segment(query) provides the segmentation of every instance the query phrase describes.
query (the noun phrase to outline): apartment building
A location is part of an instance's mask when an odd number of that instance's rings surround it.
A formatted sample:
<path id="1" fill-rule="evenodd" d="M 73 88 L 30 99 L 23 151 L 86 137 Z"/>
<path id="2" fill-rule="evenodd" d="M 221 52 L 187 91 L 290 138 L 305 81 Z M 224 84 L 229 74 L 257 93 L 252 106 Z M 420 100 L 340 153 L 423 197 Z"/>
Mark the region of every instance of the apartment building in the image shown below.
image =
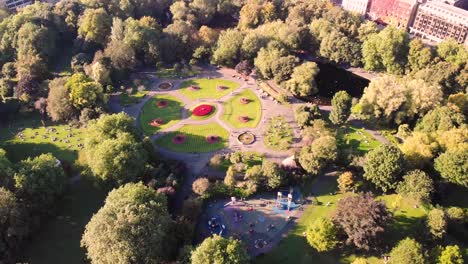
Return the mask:
<path id="1" fill-rule="evenodd" d="M 34 3 L 34 0 L 0 0 L 0 4 L 3 6 L 4 6 L 10 10 L 15 10 L 18 8 L 20 8 L 28 5 Z"/>
<path id="2" fill-rule="evenodd" d="M 370 0 L 367 14 L 370 19 L 384 25 L 393 25 L 397 27 L 407 29 L 412 23 L 414 19 L 418 5 L 418 0 Z"/>
<path id="3" fill-rule="evenodd" d="M 369 0 L 343 0 L 342 2 L 342 6 L 345 10 L 359 14 L 363 16 L 365 16 L 366 15 L 369 2 Z"/>
<path id="4" fill-rule="evenodd" d="M 410 27 L 410 31 L 413 35 L 428 39 L 432 41 L 439 42 L 450 37 L 461 43 L 468 44 L 468 11 L 440 1 L 429 1 L 419 6 L 413 25 Z"/>

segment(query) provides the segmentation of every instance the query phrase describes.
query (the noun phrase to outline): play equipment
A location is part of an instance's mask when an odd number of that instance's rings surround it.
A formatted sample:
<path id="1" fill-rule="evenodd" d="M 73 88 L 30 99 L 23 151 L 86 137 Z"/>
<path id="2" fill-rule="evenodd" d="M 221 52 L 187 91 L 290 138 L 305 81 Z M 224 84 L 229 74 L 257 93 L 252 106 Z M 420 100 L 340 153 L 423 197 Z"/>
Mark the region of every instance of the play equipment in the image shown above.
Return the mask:
<path id="1" fill-rule="evenodd" d="M 294 209 L 300 206 L 300 205 L 293 202 L 293 196 L 292 192 L 287 193 L 287 197 L 284 197 L 283 192 L 278 192 L 277 195 L 276 203 L 275 205 L 277 209 L 291 211 L 289 210 Z"/>
<path id="2" fill-rule="evenodd" d="M 226 227 L 220 220 L 219 217 L 215 216 L 208 220 L 208 229 L 209 229 L 211 234 L 217 234 L 221 237 L 224 231 L 225 233 Z"/>

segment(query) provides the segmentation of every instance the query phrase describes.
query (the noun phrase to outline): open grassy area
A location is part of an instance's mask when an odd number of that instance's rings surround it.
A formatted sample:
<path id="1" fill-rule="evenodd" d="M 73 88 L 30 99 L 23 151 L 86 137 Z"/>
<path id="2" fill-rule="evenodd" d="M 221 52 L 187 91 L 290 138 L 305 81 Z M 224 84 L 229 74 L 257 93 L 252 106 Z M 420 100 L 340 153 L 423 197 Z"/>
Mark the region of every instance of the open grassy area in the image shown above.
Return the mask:
<path id="1" fill-rule="evenodd" d="M 259 99 L 252 90 L 248 89 L 234 96 L 230 99 L 224 103 L 224 112 L 222 118 L 223 120 L 234 128 L 256 128 L 261 119 L 262 113 L 262 107 Z M 239 122 L 239 116 L 246 116 L 251 119 L 247 122 Z M 249 100 L 249 103 L 245 104 L 241 104 L 241 98 L 245 98 Z"/>
<path id="2" fill-rule="evenodd" d="M 30 157 L 34 157 L 44 153 L 51 153 L 58 158 L 69 162 L 74 163 L 77 158 L 80 149 L 79 144 L 83 144 L 83 136 L 82 129 L 72 128 L 67 125 L 49 122 L 45 122 L 45 127 L 41 122 L 39 114 L 32 114 L 18 114 L 15 119 L 9 123 L 6 127 L 0 129 L 0 147 L 7 151 L 9 159 L 14 162 Z M 22 132 L 22 138 L 20 136 Z"/>
<path id="3" fill-rule="evenodd" d="M 194 105 L 189 111 L 189 115 L 191 119 L 196 120 L 205 120 L 210 118 L 214 116 L 216 113 L 218 109 L 217 109 L 216 105 L 212 104 L 210 104 L 213 108 L 212 112 L 210 114 L 203 116 L 199 116 L 193 115 L 193 109 L 194 109 L 198 106 L 202 104 L 207 104 L 205 103 L 199 103 L 201 104 Z"/>
<path id="4" fill-rule="evenodd" d="M 197 79 L 186 81 L 181 84 L 180 91 L 183 95 L 192 100 L 199 99 L 218 99 L 228 94 L 239 87 L 240 84 L 232 81 L 221 79 L 211 79 L 203 78 L 201 79 Z M 197 86 L 201 89 L 197 90 L 192 90 L 188 88 L 191 86 Z M 217 86 L 223 86 L 227 89 L 220 90 Z"/>
<path id="5" fill-rule="evenodd" d="M 160 78 L 169 79 L 175 79 L 191 77 L 196 75 L 200 73 L 201 71 L 198 67 L 194 66 L 193 66 L 191 70 L 184 69 L 182 70 L 176 71 L 175 69 L 171 68 L 163 68 L 156 71 L 156 75 Z"/>
<path id="6" fill-rule="evenodd" d="M 265 263 L 289 263 L 293 264 L 300 263 L 351 263 L 357 256 L 348 248 L 337 249 L 330 252 L 323 252 L 319 253 L 308 244 L 306 239 L 302 234 L 310 223 L 314 222 L 317 218 L 331 216 L 335 210 L 339 199 L 351 194 L 334 194 L 337 190 L 336 181 L 336 177 L 328 176 L 320 176 L 313 184 L 311 190 L 314 197 L 312 205 L 305 209 L 304 214 L 299 220 L 297 224 L 288 235 L 288 236 L 281 241 L 279 245 L 270 252 L 257 258 L 254 263 L 262 264 Z M 397 241 L 418 232 L 418 227 L 424 219 L 426 212 L 423 208 L 414 208 L 413 204 L 403 199 L 396 199 L 396 195 L 386 195 L 378 198 L 385 201 L 390 210 L 394 211 L 395 221 L 389 228 L 389 242 L 392 246 Z M 383 263 L 379 256 L 364 256 L 360 255 L 359 257 L 365 257 L 370 264 Z M 325 205 L 330 202 L 330 206 Z"/>
<path id="7" fill-rule="evenodd" d="M 179 99 L 173 96 L 167 95 L 157 95 L 147 101 L 143 107 L 139 119 L 140 125 L 145 135 L 151 135 L 157 132 L 162 129 L 169 127 L 175 124 L 181 120 L 181 112 L 183 104 Z M 157 118 L 161 118 L 164 122 L 164 124 L 158 127 L 154 127 L 150 125 L 151 121 Z M 157 106 L 157 102 L 162 100 L 167 101 L 168 105 L 164 108 L 160 108 Z"/>
<path id="8" fill-rule="evenodd" d="M 169 133 L 156 140 L 156 145 L 172 151 L 189 153 L 187 152 L 209 152 L 218 150 L 227 147 L 228 142 L 229 132 L 227 131 L 217 123 L 208 123 L 210 124 L 198 125 L 185 125 L 177 131 Z M 186 141 L 181 144 L 174 144 L 172 141 L 173 137 L 178 134 L 182 134 L 186 136 Z M 216 135 L 220 137 L 219 142 L 210 144 L 206 141 L 206 137 L 212 135 Z"/>
<path id="9" fill-rule="evenodd" d="M 345 128 L 338 128 L 338 141 L 341 148 L 348 149 L 349 152 L 354 153 L 360 155 L 362 155 L 382 144 L 378 141 L 371 135 L 363 129 L 357 128 L 352 126 L 348 126 Z"/>
<path id="10" fill-rule="evenodd" d="M 267 130 L 264 135 L 264 142 L 265 146 L 271 149 L 276 150 L 284 151 L 288 150 L 292 143 L 293 137 L 293 131 L 291 127 L 283 117 L 277 116 L 269 120 Z"/>
<path id="11" fill-rule="evenodd" d="M 50 263 L 48 264 L 60 263 L 79 264 L 84 263 L 85 253 L 80 246 L 80 242 L 85 226 L 102 205 L 107 193 L 106 191 L 97 187 L 90 181 L 85 179 L 81 179 L 68 187 L 65 195 L 58 203 L 56 216 L 45 221 L 40 230 L 34 234 L 31 241 L 25 245 L 22 255 L 18 261 L 20 263 Z"/>
<path id="12" fill-rule="evenodd" d="M 137 91 L 136 93 L 130 94 L 123 92 L 123 93 L 119 95 L 119 101 L 122 106 L 130 106 L 138 103 L 145 97 L 148 92 L 146 91 Z"/>

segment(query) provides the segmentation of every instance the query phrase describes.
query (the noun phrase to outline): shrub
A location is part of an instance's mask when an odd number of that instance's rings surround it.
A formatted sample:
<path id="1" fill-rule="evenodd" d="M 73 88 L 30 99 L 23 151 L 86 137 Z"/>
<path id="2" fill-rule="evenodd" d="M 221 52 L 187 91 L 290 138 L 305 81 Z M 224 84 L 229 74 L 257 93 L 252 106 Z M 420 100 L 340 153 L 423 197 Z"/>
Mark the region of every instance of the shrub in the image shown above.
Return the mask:
<path id="1" fill-rule="evenodd" d="M 306 233 L 307 240 L 311 246 L 319 252 L 327 251 L 332 250 L 336 246 L 338 242 L 337 237 L 337 232 L 336 228 L 330 219 L 326 218 L 319 218 L 309 226 Z"/>
<path id="2" fill-rule="evenodd" d="M 209 188 L 210 186 L 210 184 L 207 178 L 200 178 L 195 181 L 194 181 L 192 185 L 192 189 L 196 194 L 200 195 L 204 195 Z"/>
<path id="3" fill-rule="evenodd" d="M 436 239 L 440 239 L 445 235 L 447 227 L 447 224 L 445 212 L 441 209 L 436 208 L 436 209 L 431 210 L 427 216 L 427 220 L 426 223 L 429 230 L 429 233 Z"/>
<path id="4" fill-rule="evenodd" d="M 352 172 L 348 171 L 343 173 L 339 176 L 339 177 L 337 181 L 338 183 L 338 187 L 342 193 L 348 192 L 352 190 L 353 190 L 354 181 L 353 180 L 353 176 Z"/>
<path id="5" fill-rule="evenodd" d="M 215 154 L 210 160 L 210 166 L 215 167 L 220 167 L 225 159 L 223 155 L 219 154 Z"/>
<path id="6" fill-rule="evenodd" d="M 466 214 L 463 208 L 457 207 L 451 207 L 447 209 L 446 213 L 449 220 L 455 222 L 462 222 L 466 221 Z"/>

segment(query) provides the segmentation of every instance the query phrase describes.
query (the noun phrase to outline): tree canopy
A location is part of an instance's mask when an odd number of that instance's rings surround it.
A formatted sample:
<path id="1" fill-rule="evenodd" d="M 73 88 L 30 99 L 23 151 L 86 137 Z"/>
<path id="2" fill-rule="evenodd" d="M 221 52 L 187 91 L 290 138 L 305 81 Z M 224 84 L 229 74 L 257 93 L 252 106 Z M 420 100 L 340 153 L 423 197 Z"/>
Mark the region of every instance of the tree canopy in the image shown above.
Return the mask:
<path id="1" fill-rule="evenodd" d="M 226 239 L 217 235 L 207 238 L 192 252 L 191 261 L 192 264 L 216 263 L 235 264 L 245 264 L 249 263 L 249 257 L 244 247 L 240 241 L 236 239 L 230 238 Z"/>
<path id="2" fill-rule="evenodd" d="M 403 154 L 397 147 L 390 145 L 381 145 L 376 148 L 368 152 L 365 157 L 364 172 L 364 178 L 370 181 L 385 192 L 395 189 L 402 175 L 404 166 L 404 159 Z"/>

